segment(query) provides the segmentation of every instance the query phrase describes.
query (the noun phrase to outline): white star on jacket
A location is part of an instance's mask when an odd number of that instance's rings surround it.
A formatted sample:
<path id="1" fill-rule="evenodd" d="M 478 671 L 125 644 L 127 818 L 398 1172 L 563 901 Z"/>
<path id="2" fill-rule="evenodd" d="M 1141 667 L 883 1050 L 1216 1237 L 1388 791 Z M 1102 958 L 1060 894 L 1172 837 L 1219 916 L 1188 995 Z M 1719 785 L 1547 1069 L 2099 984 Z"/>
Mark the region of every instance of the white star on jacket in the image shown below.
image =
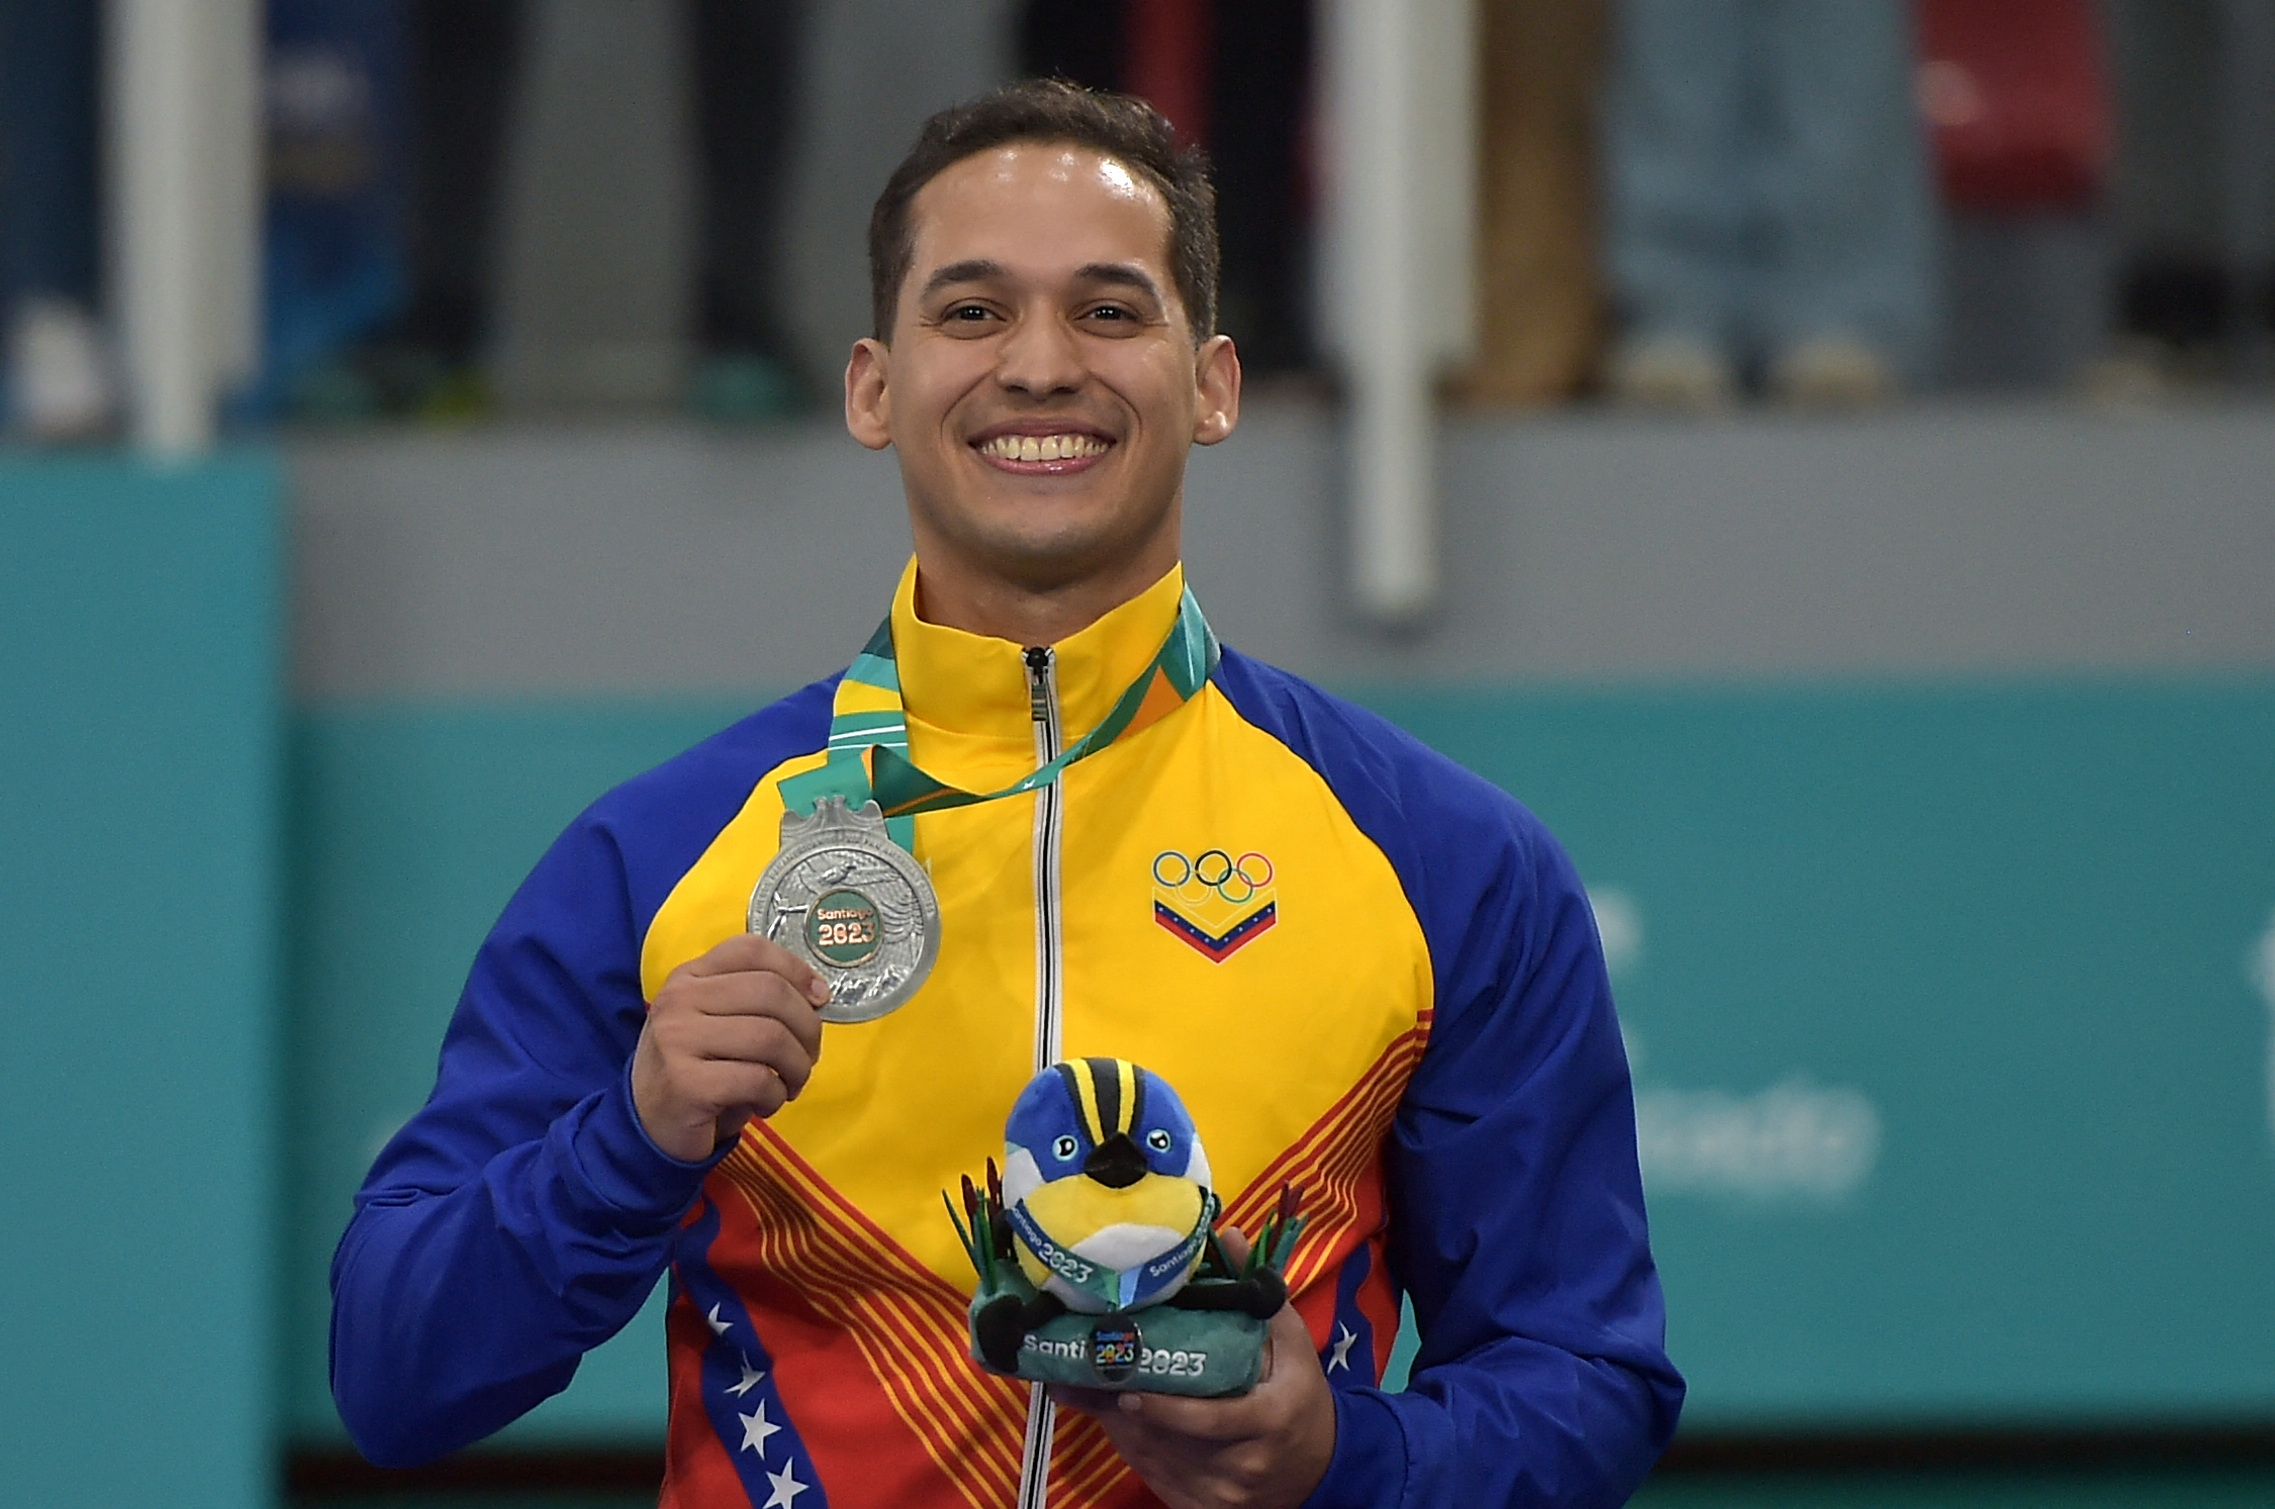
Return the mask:
<path id="1" fill-rule="evenodd" d="M 794 1464 L 787 1463 L 780 1473 L 767 1472 L 766 1476 L 772 1490 L 768 1499 L 762 1509 L 791 1509 L 797 1496 L 807 1490 L 807 1485 L 798 1482 L 794 1475 Z"/>
<path id="2" fill-rule="evenodd" d="M 1338 1334 L 1331 1346 L 1331 1357 L 1324 1371 L 1331 1373 L 1339 1369 L 1349 1370 L 1349 1354 L 1358 1339 L 1357 1334 L 1338 1322 Z"/>
<path id="3" fill-rule="evenodd" d="M 722 1319 L 720 1313 L 723 1306 L 723 1302 L 713 1304 L 705 1318 L 715 1335 L 722 1336 L 732 1327 L 733 1322 Z"/>
<path id="4" fill-rule="evenodd" d="M 762 1400 L 754 1414 L 738 1416 L 744 1428 L 744 1434 L 740 1449 L 758 1451 L 763 1461 L 766 1456 L 766 1444 L 772 1435 L 784 1428 L 768 1420 L 766 1402 Z"/>
<path id="5" fill-rule="evenodd" d="M 765 1372 L 752 1368 L 745 1354 L 740 1360 L 740 1379 L 737 1384 L 725 1386 L 724 1392 L 731 1397 L 741 1398 L 753 1387 L 765 1377 Z"/>

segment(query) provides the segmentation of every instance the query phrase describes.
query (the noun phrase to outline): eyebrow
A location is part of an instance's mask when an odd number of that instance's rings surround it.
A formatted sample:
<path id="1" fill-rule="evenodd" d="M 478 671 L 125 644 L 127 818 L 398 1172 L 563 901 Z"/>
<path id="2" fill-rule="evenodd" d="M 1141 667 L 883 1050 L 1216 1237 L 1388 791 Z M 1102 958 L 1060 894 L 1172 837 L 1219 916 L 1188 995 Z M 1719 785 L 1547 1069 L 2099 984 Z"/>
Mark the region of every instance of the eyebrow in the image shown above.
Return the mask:
<path id="1" fill-rule="evenodd" d="M 1124 263 L 1094 263 L 1084 265 L 1076 274 L 1077 280 L 1134 288 L 1158 303 L 1163 302 L 1160 290 L 1150 276 L 1140 266 Z"/>
<path id="2" fill-rule="evenodd" d="M 985 281 L 1003 277 L 1008 273 L 1002 264 L 986 259 L 968 259 L 943 266 L 931 274 L 920 291 L 919 300 L 927 299 L 939 290 L 955 284 Z"/>
<path id="3" fill-rule="evenodd" d="M 1009 271 L 1003 264 L 989 259 L 969 259 L 941 266 L 928 277 L 918 296 L 920 301 L 928 299 L 944 288 L 959 284 L 989 281 L 1009 277 Z M 1142 268 L 1129 263 L 1089 263 L 1076 270 L 1075 280 L 1131 288 L 1143 293 L 1158 304 L 1163 300 L 1158 286 Z"/>

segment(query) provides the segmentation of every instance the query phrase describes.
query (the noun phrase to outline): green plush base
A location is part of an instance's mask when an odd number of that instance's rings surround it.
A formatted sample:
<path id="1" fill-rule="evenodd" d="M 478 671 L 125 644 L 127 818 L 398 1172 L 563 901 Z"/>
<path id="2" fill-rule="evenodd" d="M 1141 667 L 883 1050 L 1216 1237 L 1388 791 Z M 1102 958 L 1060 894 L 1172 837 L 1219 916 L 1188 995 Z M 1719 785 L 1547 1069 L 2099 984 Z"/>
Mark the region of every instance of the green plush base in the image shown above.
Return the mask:
<path id="1" fill-rule="evenodd" d="M 1028 1334 L 1014 1376 L 1030 1381 L 1106 1390 L 1130 1390 L 1211 1398 L 1245 1392 L 1260 1378 L 1267 1322 L 1236 1311 L 1195 1311 L 1164 1304 L 1108 1315 L 1065 1314 Z M 1015 1269 L 1007 1275 L 1000 1266 L 971 1302 L 973 1358 L 984 1366 L 976 1335 L 977 1312 L 1004 1293 L 1015 1294 L 1024 1304 L 1036 1292 Z M 1205 1288 L 1225 1281 L 1196 1278 L 1187 1287 Z"/>

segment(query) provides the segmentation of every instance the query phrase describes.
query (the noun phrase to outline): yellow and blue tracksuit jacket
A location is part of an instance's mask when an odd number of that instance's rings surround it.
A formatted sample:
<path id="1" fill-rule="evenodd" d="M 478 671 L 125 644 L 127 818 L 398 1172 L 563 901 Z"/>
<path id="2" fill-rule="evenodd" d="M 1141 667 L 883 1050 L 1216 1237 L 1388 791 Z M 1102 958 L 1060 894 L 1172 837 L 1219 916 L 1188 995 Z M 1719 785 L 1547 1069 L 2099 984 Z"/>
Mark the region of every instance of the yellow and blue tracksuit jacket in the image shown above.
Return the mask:
<path id="1" fill-rule="evenodd" d="M 1154 1503 L 1097 1429 L 968 1360 L 964 1311 L 974 1280 L 940 1197 L 1002 1149 L 1003 1116 L 1038 1067 L 1064 1057 L 1128 1057 L 1175 1085 L 1205 1139 L 1228 1219 L 1252 1232 L 1286 1181 L 1301 1186 L 1308 1224 L 1287 1276 L 1336 1393 L 1337 1445 L 1314 1506 L 1623 1503 L 1673 1429 L 1683 1385 L 1664 1354 L 1662 1297 L 1647 1246 L 1628 1075 L 1586 897 L 1554 839 L 1517 803 L 1375 718 L 1230 650 L 1196 697 L 1029 795 L 917 817 L 914 849 L 939 891 L 944 927 L 937 969 L 910 1005 L 879 1022 L 831 1027 L 805 1094 L 704 1164 L 680 1164 L 647 1139 L 629 1097 L 628 1065 L 648 1001 L 671 970 L 743 929 L 751 887 L 778 845 L 782 780 L 822 762 L 835 681 L 812 685 L 602 798 L 543 857 L 481 949 L 446 1039 L 433 1098 L 379 1156 L 334 1262 L 333 1389 L 352 1436 L 376 1462 L 414 1463 L 488 1434 L 568 1384 L 582 1353 L 619 1330 L 670 1271 L 667 1506 L 968 1507 Z M 892 612 L 913 759 L 965 789 L 998 790 L 1098 721 L 1159 646 L 1181 600 L 1182 570 L 1047 652 L 920 622 L 910 568 Z M 1423 1338 L 1407 1391 L 1379 1391 L 1405 1293 Z"/>

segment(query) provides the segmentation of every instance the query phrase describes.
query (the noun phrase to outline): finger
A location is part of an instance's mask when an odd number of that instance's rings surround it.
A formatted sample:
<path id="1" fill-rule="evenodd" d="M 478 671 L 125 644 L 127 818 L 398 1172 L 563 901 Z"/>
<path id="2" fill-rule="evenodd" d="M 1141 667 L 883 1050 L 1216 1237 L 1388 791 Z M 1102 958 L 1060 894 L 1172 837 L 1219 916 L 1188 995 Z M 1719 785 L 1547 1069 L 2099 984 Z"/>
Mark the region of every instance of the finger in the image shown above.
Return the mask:
<path id="1" fill-rule="evenodd" d="M 814 967 L 778 943 L 755 934 L 737 934 L 726 939 L 698 957 L 680 966 L 680 970 L 695 978 L 750 972 L 768 972 L 786 979 L 809 1002 L 817 1007 L 828 1002 L 828 984 Z"/>
<path id="2" fill-rule="evenodd" d="M 686 1026 L 673 1044 L 693 1062 L 764 1067 L 777 1075 L 793 1098 L 810 1079 L 817 1059 L 789 1025 L 772 1016 L 699 1017 Z"/>
<path id="3" fill-rule="evenodd" d="M 1269 1377 L 1268 1340 L 1266 1374 L 1244 1394 L 1213 1397 L 1195 1397 L 1132 1391 L 1120 1395 L 1117 1412 L 1145 1428 L 1203 1442 L 1229 1442 L 1264 1434 L 1280 1416 L 1283 1407 L 1275 1392 L 1267 1387 Z"/>
<path id="4" fill-rule="evenodd" d="M 1292 1407 L 1291 1397 L 1304 1384 L 1304 1363 L 1317 1373 L 1317 1353 L 1302 1317 L 1291 1305 L 1284 1305 L 1268 1324 L 1258 1382 L 1242 1395 L 1206 1398 L 1132 1392 L 1122 1395 L 1119 1408 L 1153 1428 L 1207 1441 L 1229 1441 L 1273 1430 Z M 1284 1353 L 1288 1366 L 1277 1366 Z"/>
<path id="5" fill-rule="evenodd" d="M 1268 1400 L 1259 1401 L 1256 1389 L 1246 1394 L 1220 1398 L 1194 1398 L 1129 1391 L 1121 1396 L 1117 1412 L 1143 1428 L 1201 1442 L 1226 1443 L 1264 1434 L 1276 1416 Z"/>
<path id="6" fill-rule="evenodd" d="M 1312 1335 L 1306 1322 L 1292 1303 L 1285 1303 L 1269 1320 L 1263 1377 L 1269 1381 L 1277 1370 L 1275 1365 L 1284 1354 L 1292 1366 L 1299 1365 L 1299 1360 L 1307 1360 L 1312 1370 L 1317 1372 L 1319 1344 Z"/>
<path id="7" fill-rule="evenodd" d="M 818 1057 L 821 1047 L 823 1022 L 816 1008 L 790 982 L 770 972 L 747 972 L 688 979 L 669 989 L 671 1002 L 691 1009 L 693 1016 L 715 1018 L 768 1018 L 780 1021 L 797 1039 L 808 1054 Z"/>
<path id="8" fill-rule="evenodd" d="M 1095 1416 L 1114 1410 L 1119 1399 L 1127 1396 L 1111 1390 L 1093 1389 L 1061 1384 L 1052 1384 L 1047 1391 L 1055 1404 L 1086 1414 Z"/>
<path id="9" fill-rule="evenodd" d="M 773 1015 L 711 1015 L 696 1011 L 681 1011 L 668 1016 L 652 1016 L 642 1039 L 650 1050 L 650 1068 L 668 1083 L 685 1083 L 689 1074 L 708 1065 L 762 1065 L 771 1068 L 793 1087 L 802 1086 L 818 1060 L 792 1025 Z"/>
<path id="10" fill-rule="evenodd" d="M 1253 1244 L 1238 1225 L 1224 1225 L 1217 1228 L 1216 1236 L 1236 1270 L 1246 1264 Z"/>
<path id="11" fill-rule="evenodd" d="M 790 1086 L 780 1073 L 767 1064 L 729 1061 L 705 1061 L 688 1067 L 685 1089 L 698 1106 L 716 1108 L 711 1117 L 716 1125 L 738 1118 L 770 1117 L 792 1098 Z"/>

